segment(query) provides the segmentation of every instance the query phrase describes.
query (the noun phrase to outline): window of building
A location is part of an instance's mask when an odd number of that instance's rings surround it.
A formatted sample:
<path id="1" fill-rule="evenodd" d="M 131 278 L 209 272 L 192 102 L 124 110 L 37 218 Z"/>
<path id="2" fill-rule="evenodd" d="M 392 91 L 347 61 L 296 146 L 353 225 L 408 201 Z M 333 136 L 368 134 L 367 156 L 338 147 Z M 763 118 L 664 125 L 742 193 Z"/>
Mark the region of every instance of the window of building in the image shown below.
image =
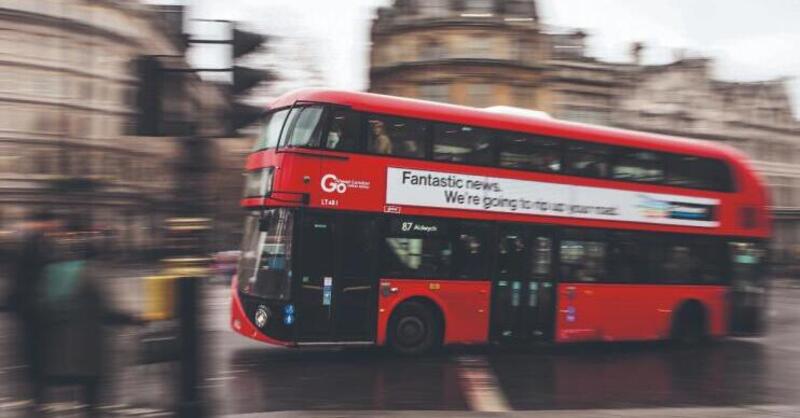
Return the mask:
<path id="1" fill-rule="evenodd" d="M 463 0 L 464 8 L 467 12 L 472 13 L 490 13 L 494 12 L 495 0 Z"/>
<path id="2" fill-rule="evenodd" d="M 447 0 L 423 0 L 419 5 L 419 14 L 428 17 L 439 17 L 447 15 L 448 9 Z"/>
<path id="3" fill-rule="evenodd" d="M 535 87 L 531 86 L 514 86 L 513 89 L 514 105 L 518 107 L 523 108 L 535 109 L 537 101 L 536 100 L 536 91 Z"/>
<path id="4" fill-rule="evenodd" d="M 532 15 L 532 7 L 530 2 L 522 0 L 506 0 L 504 3 L 505 10 L 504 10 L 506 14 L 521 16 L 526 15 Z"/>
<path id="5" fill-rule="evenodd" d="M 531 62 L 535 60 L 536 50 L 536 44 L 533 39 L 525 37 L 514 39 L 513 44 L 512 58 L 526 63 Z"/>
<path id="6" fill-rule="evenodd" d="M 343 151 L 355 151 L 360 148 L 361 126 L 359 113 L 348 109 L 334 109 L 331 111 L 330 124 L 330 128 L 327 135 L 325 143 L 325 148 Z"/>
<path id="7" fill-rule="evenodd" d="M 661 154 L 649 151 L 623 149 L 618 152 L 615 161 L 612 172 L 612 178 L 620 180 L 628 180 L 640 182 L 661 182 L 664 178 L 664 162 Z"/>
<path id="8" fill-rule="evenodd" d="M 483 34 L 478 36 L 471 36 L 469 39 L 469 58 L 482 59 L 493 58 L 497 52 L 492 50 L 492 39 Z"/>
<path id="9" fill-rule="evenodd" d="M 471 84 L 467 86 L 467 104 L 476 107 L 488 107 L 491 103 L 492 86 L 488 84 Z"/>
<path id="10" fill-rule="evenodd" d="M 422 121 L 388 116 L 370 115 L 368 119 L 368 151 L 372 153 L 408 157 L 422 158 L 425 154 L 425 141 L 428 137 L 428 124 Z"/>
<path id="11" fill-rule="evenodd" d="M 420 58 L 424 60 L 435 60 L 442 59 L 446 54 L 445 44 L 437 39 L 426 39 L 422 44 L 420 50 Z"/>
<path id="12" fill-rule="evenodd" d="M 433 160 L 482 165 L 490 165 L 493 160 L 493 144 L 492 131 L 483 129 L 460 125 L 442 124 L 434 124 L 434 133 Z"/>
<path id="13" fill-rule="evenodd" d="M 610 149 L 606 146 L 595 144 L 575 142 L 571 142 L 567 144 L 566 153 L 566 173 L 582 176 L 603 178 L 608 177 L 609 171 L 609 163 Z"/>
<path id="14" fill-rule="evenodd" d="M 561 280 L 568 282 L 601 282 L 606 280 L 606 243 L 597 231 L 581 231 L 574 230 L 565 232 L 565 236 L 560 243 Z"/>
<path id="15" fill-rule="evenodd" d="M 509 132 L 499 133 L 498 141 L 499 153 L 499 165 L 506 168 L 523 169 L 550 172 L 561 172 L 561 144 L 558 139 L 534 136 L 528 134 Z"/>
<path id="16" fill-rule="evenodd" d="M 575 108 L 571 109 L 567 109 L 561 112 L 560 118 L 571 121 L 600 125 L 607 125 L 610 121 L 610 115 L 608 111 L 596 109 L 580 109 Z"/>
<path id="17" fill-rule="evenodd" d="M 450 87 L 448 84 L 438 83 L 433 84 L 424 84 L 420 85 L 419 90 L 419 96 L 421 99 L 439 102 L 450 102 Z"/>

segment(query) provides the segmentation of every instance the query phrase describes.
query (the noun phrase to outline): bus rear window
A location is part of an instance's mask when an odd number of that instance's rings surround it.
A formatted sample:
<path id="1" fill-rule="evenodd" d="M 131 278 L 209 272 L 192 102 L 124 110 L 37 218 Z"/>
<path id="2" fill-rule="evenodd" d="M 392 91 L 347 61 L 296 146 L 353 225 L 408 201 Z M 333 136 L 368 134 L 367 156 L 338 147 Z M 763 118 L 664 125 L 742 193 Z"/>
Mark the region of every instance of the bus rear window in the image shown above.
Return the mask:
<path id="1" fill-rule="evenodd" d="M 264 118 L 260 135 L 253 148 L 254 151 L 263 149 L 274 148 L 278 145 L 283 126 L 290 109 L 284 109 L 269 114 Z"/>
<path id="2" fill-rule="evenodd" d="M 728 167 L 724 162 L 712 159 L 687 156 L 672 155 L 668 157 L 667 174 L 667 184 L 680 187 L 692 188 L 728 192 L 733 191 L 731 175 Z"/>

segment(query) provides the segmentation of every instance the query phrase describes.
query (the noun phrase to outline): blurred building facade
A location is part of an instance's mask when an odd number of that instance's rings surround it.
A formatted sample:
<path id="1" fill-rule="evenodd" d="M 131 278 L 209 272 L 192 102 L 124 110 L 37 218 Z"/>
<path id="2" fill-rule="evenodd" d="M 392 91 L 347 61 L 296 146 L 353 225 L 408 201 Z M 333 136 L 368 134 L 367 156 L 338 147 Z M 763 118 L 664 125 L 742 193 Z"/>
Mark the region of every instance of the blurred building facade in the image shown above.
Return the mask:
<path id="1" fill-rule="evenodd" d="M 174 16 L 133 1 L 101 0 L 7 0 L 0 4 L 0 180 L 0 229 L 23 219 L 31 211 L 44 208 L 80 212 L 90 216 L 94 225 L 112 234 L 120 252 L 132 253 L 157 246 L 163 219 L 168 216 L 175 189 L 175 159 L 183 151 L 175 137 L 136 137 L 137 101 L 140 93 L 136 62 L 143 55 L 163 57 L 164 65 L 186 67 L 184 57 L 186 46 Z M 168 82 L 171 100 L 163 104 L 164 112 L 175 116 L 172 121 L 192 124 L 193 134 L 211 136 L 222 130 L 218 122 L 224 113 L 225 97 L 219 89 L 190 74 L 180 83 Z"/>
<path id="2" fill-rule="evenodd" d="M 680 58 L 666 65 L 636 66 L 628 72 L 629 86 L 621 96 L 612 120 L 613 125 L 625 128 L 724 142 L 745 152 L 770 186 L 774 222 L 773 247 L 777 261 L 797 262 L 800 254 L 800 122 L 795 119 L 786 78 L 756 82 L 730 82 L 713 79 L 713 60 L 702 58 Z"/>
<path id="3" fill-rule="evenodd" d="M 560 118 L 608 124 L 623 82 L 617 75 L 621 65 L 603 62 L 590 57 L 585 52 L 585 33 L 580 31 L 552 32 L 543 29 L 534 0 L 397 0 L 392 7 L 380 8 L 372 27 L 372 44 L 369 91 L 481 107 L 492 105 L 505 105 L 542 110 Z"/>
<path id="4" fill-rule="evenodd" d="M 773 246 L 777 261 L 800 262 L 800 124 L 794 117 L 785 79 L 743 84 L 713 79 L 711 59 L 676 57 L 674 62 L 664 65 L 645 65 L 640 62 L 645 45 L 632 44 L 630 62 L 606 62 L 590 56 L 586 49 L 587 34 L 580 30 L 556 30 L 545 26 L 538 16 L 535 0 L 395 0 L 391 6 L 379 9 L 371 30 L 372 43 L 369 91 L 479 107 L 506 105 L 543 110 L 560 119 L 725 142 L 746 152 L 771 186 L 774 216 L 776 221 Z"/>

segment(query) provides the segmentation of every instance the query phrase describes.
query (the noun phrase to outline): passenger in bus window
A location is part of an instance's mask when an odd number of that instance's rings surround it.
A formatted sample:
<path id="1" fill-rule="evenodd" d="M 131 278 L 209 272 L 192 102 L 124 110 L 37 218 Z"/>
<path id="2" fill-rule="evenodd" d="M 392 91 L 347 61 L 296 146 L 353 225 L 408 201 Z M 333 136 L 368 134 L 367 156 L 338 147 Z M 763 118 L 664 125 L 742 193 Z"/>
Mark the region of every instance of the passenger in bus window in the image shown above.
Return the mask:
<path id="1" fill-rule="evenodd" d="M 419 154 L 419 148 L 416 141 L 410 140 L 406 140 L 401 143 L 400 155 L 407 156 L 415 156 Z"/>
<path id="2" fill-rule="evenodd" d="M 328 134 L 326 146 L 329 149 L 337 149 L 339 144 L 341 141 L 343 135 L 342 133 L 342 129 L 341 125 L 337 124 L 335 119 Z"/>
<path id="3" fill-rule="evenodd" d="M 543 151 L 543 158 L 542 158 L 544 162 L 541 166 L 545 171 L 558 172 L 561 170 L 561 164 L 560 157 L 558 152 L 554 150 Z"/>
<path id="4" fill-rule="evenodd" d="M 393 153 L 393 149 L 392 142 L 386 132 L 384 123 L 380 120 L 372 119 L 370 123 L 372 131 L 370 146 L 370 151 L 377 154 L 386 154 L 388 155 Z"/>

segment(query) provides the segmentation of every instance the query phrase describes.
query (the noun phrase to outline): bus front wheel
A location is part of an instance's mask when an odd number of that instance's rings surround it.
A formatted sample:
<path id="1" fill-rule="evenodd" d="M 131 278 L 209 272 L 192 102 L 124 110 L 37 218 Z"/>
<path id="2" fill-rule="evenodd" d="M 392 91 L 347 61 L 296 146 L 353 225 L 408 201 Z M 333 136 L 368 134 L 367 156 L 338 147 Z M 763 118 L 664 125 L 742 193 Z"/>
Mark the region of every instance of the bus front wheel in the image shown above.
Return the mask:
<path id="1" fill-rule="evenodd" d="M 417 355 L 430 352 L 437 348 L 441 341 L 440 331 L 441 327 L 433 309 L 425 304 L 418 301 L 409 301 L 403 303 L 395 309 L 388 326 L 388 343 L 392 350 L 403 355 Z"/>

